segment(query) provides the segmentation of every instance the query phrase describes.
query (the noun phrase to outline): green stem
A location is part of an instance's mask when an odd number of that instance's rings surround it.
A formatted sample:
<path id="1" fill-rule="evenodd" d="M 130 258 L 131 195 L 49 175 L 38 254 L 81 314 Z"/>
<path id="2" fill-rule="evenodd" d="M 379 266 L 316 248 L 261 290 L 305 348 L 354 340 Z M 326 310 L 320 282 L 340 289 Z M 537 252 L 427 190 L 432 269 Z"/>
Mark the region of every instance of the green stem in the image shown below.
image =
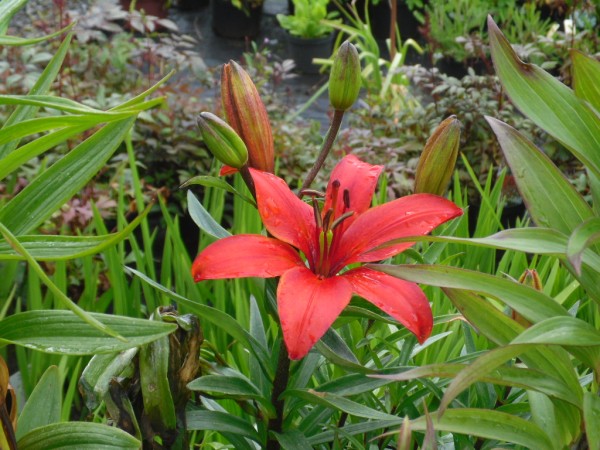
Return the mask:
<path id="1" fill-rule="evenodd" d="M 239 169 L 239 172 L 248 188 L 255 201 L 256 199 L 256 192 L 254 182 L 250 173 L 248 165 L 246 164 Z"/>
<path id="2" fill-rule="evenodd" d="M 267 442 L 266 450 L 280 450 L 280 445 L 278 441 L 274 436 L 270 436 L 271 432 L 281 433 L 283 425 L 284 404 L 284 400 L 279 398 L 286 389 L 288 384 L 290 371 L 290 361 L 287 349 L 282 341 L 279 353 L 277 367 L 273 383 L 273 388 L 270 402 L 274 405 L 276 413 L 275 418 L 269 421 L 267 428 L 269 434 Z"/>
<path id="3" fill-rule="evenodd" d="M 320 153 L 305 180 L 299 192 L 301 192 L 310 187 L 316 176 L 320 170 L 331 149 L 340 128 L 345 111 L 335 110 L 330 127 L 325 137 Z"/>

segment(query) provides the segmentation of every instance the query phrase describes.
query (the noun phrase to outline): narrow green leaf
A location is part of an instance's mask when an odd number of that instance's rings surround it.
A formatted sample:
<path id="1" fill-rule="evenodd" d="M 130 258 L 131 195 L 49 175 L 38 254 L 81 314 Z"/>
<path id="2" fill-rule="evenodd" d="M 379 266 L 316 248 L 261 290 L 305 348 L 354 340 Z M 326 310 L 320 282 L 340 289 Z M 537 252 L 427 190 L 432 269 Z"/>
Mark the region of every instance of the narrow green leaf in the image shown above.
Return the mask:
<path id="1" fill-rule="evenodd" d="M 255 201 L 251 198 L 241 193 L 237 190 L 230 184 L 221 178 L 212 176 L 196 176 L 188 180 L 179 187 L 182 188 L 186 188 L 192 185 L 199 185 L 207 187 L 212 187 L 222 189 L 235 195 L 252 205 L 256 205 Z"/>
<path id="2" fill-rule="evenodd" d="M 597 394 L 590 392 L 586 392 L 584 395 L 583 409 L 585 429 L 587 436 L 588 448 L 592 449 L 595 448 L 600 448 L 600 398 Z"/>
<path id="3" fill-rule="evenodd" d="M 317 404 L 345 412 L 353 416 L 379 420 L 392 420 L 397 418 L 396 416 L 379 411 L 338 395 L 322 392 L 315 391 L 311 389 L 307 390 L 297 390 L 286 390 L 283 394 L 284 397 L 291 398 L 299 398 L 311 404 Z"/>
<path id="4" fill-rule="evenodd" d="M 82 126 L 76 126 L 66 127 L 56 131 L 49 133 L 26 144 L 20 147 L 2 159 L 2 163 L 0 166 L 0 180 L 4 179 L 7 175 L 18 169 L 28 161 L 60 143 L 65 141 L 70 138 L 90 128 L 86 125 Z"/>
<path id="5" fill-rule="evenodd" d="M 37 177 L 24 189 L 0 210 L 0 220 L 14 235 L 25 234 L 34 229 L 39 225 L 76 193 L 102 168 L 123 140 L 135 120 L 129 119 L 108 124 L 82 143 Z"/>
<path id="6" fill-rule="evenodd" d="M 24 406 L 17 422 L 16 437 L 18 440 L 34 429 L 40 427 L 60 422 L 61 418 L 62 396 L 62 387 L 60 381 L 59 371 L 57 366 L 50 366 L 45 372 L 39 380 Z"/>
<path id="7" fill-rule="evenodd" d="M 330 328 L 316 344 L 316 349 L 331 362 L 354 372 L 365 373 L 372 372 L 372 369 L 362 366 L 356 357 L 343 339 L 338 335 L 336 331 Z"/>
<path id="8" fill-rule="evenodd" d="M 579 224 L 593 216 L 592 209 L 574 187 L 543 152 L 538 149 L 516 130 L 500 121 L 492 118 L 486 117 L 496 136 L 513 174 L 514 178 L 528 211 L 537 225 L 556 229 L 566 234 L 570 234 Z"/>
<path id="9" fill-rule="evenodd" d="M 0 232 L 9 245 L 27 261 L 31 269 L 36 273 L 39 278 L 59 301 L 81 319 L 89 325 L 104 333 L 119 339 L 124 339 L 120 336 L 109 327 L 97 320 L 69 298 L 61 289 L 57 287 L 54 283 L 46 274 L 39 264 L 29 253 L 12 233 L 0 222 Z"/>
<path id="10" fill-rule="evenodd" d="M 495 276 L 474 271 L 439 265 L 386 265 L 372 264 L 368 267 L 408 281 L 442 287 L 464 289 L 492 296 L 514 309 L 530 321 L 534 323 L 555 316 L 567 316 L 568 312 L 550 297 L 534 289 L 507 279 L 500 278 Z"/>
<path id="11" fill-rule="evenodd" d="M 97 423 L 83 422 L 67 422 L 65 423 L 57 423 L 34 429 L 18 440 L 18 449 L 25 450 L 66 449 L 89 450 L 136 450 L 141 448 L 141 443 L 132 436 L 120 429 Z"/>
<path id="12" fill-rule="evenodd" d="M 273 433 L 280 445 L 283 450 L 305 450 L 311 448 L 311 444 L 307 439 L 301 432 L 292 430 L 284 433 Z"/>
<path id="13" fill-rule="evenodd" d="M 596 110 L 600 112 L 600 62 L 593 58 L 573 48 L 570 53 L 572 62 L 573 72 L 573 86 L 575 94 L 580 98 L 589 102 Z"/>
<path id="14" fill-rule="evenodd" d="M 234 376 L 218 375 L 206 375 L 191 381 L 187 386 L 189 390 L 196 391 L 207 392 L 220 397 L 241 399 L 240 398 L 248 399 L 265 400 L 256 386 L 252 384 L 249 380 Z"/>
<path id="15" fill-rule="evenodd" d="M 260 438 L 257 432 L 251 424 L 241 418 L 225 412 L 217 411 L 212 411 L 198 410 L 196 411 L 186 411 L 186 417 L 187 429 L 191 431 L 196 430 L 206 430 L 217 431 L 223 433 L 234 433 L 248 438 L 260 443 Z"/>
<path id="16" fill-rule="evenodd" d="M 68 49 L 72 38 L 71 32 L 63 41 L 50 61 L 28 94 L 35 95 L 45 94 L 50 88 L 59 71 Z M 32 106 L 26 106 L 22 105 L 17 107 L 4 123 L 2 129 L 6 128 L 14 124 L 20 123 L 34 116 L 39 108 Z M 21 0 L 10 0 L 1 3 L 6 7 L 5 11 L 7 16 L 0 15 L 0 31 L 9 24 L 5 21 L 10 19 L 11 15 L 15 13 L 25 2 Z M 16 140 L 0 145 L 0 160 L 13 151 L 18 146 L 19 140 Z"/>
<path id="17" fill-rule="evenodd" d="M 38 310 L 13 314 L 0 321 L 0 345 L 13 344 L 49 353 L 76 355 L 88 355 L 100 353 L 114 353 L 151 342 L 176 330 L 176 325 L 127 317 L 93 313 L 89 313 L 94 319 L 100 321 L 128 340 L 126 341 L 114 338 L 90 326 L 70 311 L 60 310 Z"/>
<path id="18" fill-rule="evenodd" d="M 573 391 L 561 380 L 549 374 L 534 369 L 514 367 L 498 367 L 487 373 L 482 373 L 477 381 L 505 386 L 511 386 L 529 390 L 534 390 L 552 397 L 559 398 L 581 408 L 581 404 L 573 395 Z M 435 377 L 452 378 L 456 377 L 468 365 L 453 363 L 440 363 L 414 368 L 398 374 L 385 374 L 369 375 L 372 377 L 398 381 L 404 381 L 419 378 L 431 378 Z"/>
<path id="19" fill-rule="evenodd" d="M 513 103 L 530 119 L 549 134 L 561 142 L 583 163 L 598 176 L 600 176 L 600 154 L 597 150 L 600 146 L 600 118 L 590 105 L 576 96 L 573 91 L 545 71 L 534 65 L 524 63 L 519 59 L 509 43 L 492 19 L 488 16 L 488 27 L 491 52 L 496 72 Z"/>
<path id="20" fill-rule="evenodd" d="M 218 224 L 206 210 L 192 192 L 188 191 L 187 195 L 188 207 L 188 211 L 192 219 L 201 230 L 218 239 L 230 236 L 231 234 Z"/>
<path id="21" fill-rule="evenodd" d="M 581 267 L 583 255 L 585 249 L 600 241 L 600 217 L 594 217 L 585 221 L 575 228 L 569 239 L 567 247 L 567 256 L 574 268 L 577 274 L 581 275 Z M 595 269 L 600 275 L 600 271 L 596 268 Z"/>
<path id="22" fill-rule="evenodd" d="M 145 91 L 137 95 L 133 98 L 125 102 L 110 109 L 109 111 L 117 111 L 131 108 L 136 106 L 143 102 L 144 99 L 155 92 L 173 76 L 176 72 L 175 70 L 171 70 L 171 71 L 155 84 L 151 87 Z"/>
<path id="23" fill-rule="evenodd" d="M 333 430 L 328 430 L 308 438 L 309 441 L 313 446 L 333 441 L 338 438 L 341 432 L 348 436 L 361 435 L 381 429 L 400 426 L 403 422 L 403 417 L 397 417 L 392 420 L 373 420 L 347 425 L 341 428 Z"/>
<path id="24" fill-rule="evenodd" d="M 485 409 L 453 409 L 449 410 L 441 417 L 434 412 L 430 414 L 435 430 L 481 437 L 487 439 L 493 439 L 518 444 L 530 449 L 543 450 L 555 450 L 555 446 L 547 435 L 539 426 L 522 418 L 501 412 Z M 426 418 L 423 416 L 411 422 L 411 430 L 426 431 Z"/>
<path id="25" fill-rule="evenodd" d="M 27 2 L 29 0 L 2 0 L 0 3 L 0 34 L 5 34 L 12 18 Z"/>
<path id="26" fill-rule="evenodd" d="M 4 35 L 0 35 L 0 45 L 13 46 L 23 46 L 37 44 L 61 35 L 71 29 L 75 25 L 75 21 L 64 28 L 56 32 L 41 37 L 33 38 L 25 38 L 16 36 Z"/>
<path id="27" fill-rule="evenodd" d="M 127 237 L 140 223 L 147 215 L 154 204 L 151 204 L 129 224 L 117 233 L 95 236 L 38 235 L 24 236 L 19 236 L 19 241 L 23 247 L 35 260 L 40 261 L 67 260 L 82 257 L 99 253 L 105 249 L 115 245 Z M 17 252 L 6 242 L 0 241 L 0 260 L 24 260 L 24 256 Z"/>
<path id="28" fill-rule="evenodd" d="M 51 95 L 0 95 L 0 104 L 11 105 L 26 105 L 46 108 L 76 114 L 95 114 L 109 116 L 114 115 L 114 113 L 102 111 L 88 106 L 70 99 Z"/>

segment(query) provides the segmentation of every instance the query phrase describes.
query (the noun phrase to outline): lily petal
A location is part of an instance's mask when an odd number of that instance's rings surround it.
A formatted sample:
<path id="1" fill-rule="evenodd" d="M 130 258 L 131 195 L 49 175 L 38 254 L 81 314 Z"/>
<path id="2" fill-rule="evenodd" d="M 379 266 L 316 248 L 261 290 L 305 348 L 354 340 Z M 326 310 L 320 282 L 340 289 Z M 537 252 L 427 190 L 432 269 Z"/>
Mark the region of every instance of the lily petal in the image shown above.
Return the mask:
<path id="1" fill-rule="evenodd" d="M 233 174 L 239 171 L 235 168 L 227 165 L 223 165 L 220 170 L 219 172 L 219 176 L 225 176 Z"/>
<path id="2" fill-rule="evenodd" d="M 335 208 L 333 217 L 337 218 L 347 211 L 353 211 L 354 215 L 345 219 L 337 233 L 342 233 L 357 217 L 365 211 L 370 208 L 372 199 L 377 183 L 379 177 L 383 169 L 382 165 L 371 165 L 360 160 L 355 156 L 351 154 L 346 156 L 336 165 L 331 174 L 329 183 L 327 187 L 325 202 L 323 209 L 324 215 L 335 203 Z M 347 198 L 349 205 L 345 205 L 344 198 L 344 191 L 348 191 Z M 340 183 L 338 189 L 333 189 L 333 184 L 336 180 Z M 337 192 L 337 196 L 333 195 Z"/>
<path id="3" fill-rule="evenodd" d="M 421 344 L 430 336 L 433 324 L 433 319 L 430 305 L 425 295 L 418 285 L 368 268 L 361 267 L 344 273 L 342 277 L 347 279 L 352 285 L 354 293 L 366 299 L 401 323 L 416 336 Z"/>
<path id="4" fill-rule="evenodd" d="M 206 247 L 196 258 L 192 267 L 192 274 L 196 282 L 207 279 L 214 279 L 252 277 L 268 278 L 279 276 L 291 269 L 300 266 L 304 267 L 304 263 L 297 252 L 290 246 L 278 240 L 258 235 L 236 235 L 218 240 Z"/>
<path id="5" fill-rule="evenodd" d="M 298 198 L 289 188 L 284 180 L 270 173 L 250 169 L 255 185 L 259 213 L 266 228 L 273 236 L 298 248 L 305 254 L 311 266 L 314 267 L 314 262 L 317 257 L 316 240 L 316 229 L 313 208 Z"/>
<path id="6" fill-rule="evenodd" d="M 401 243 L 374 250 L 375 248 L 395 239 L 412 236 L 425 235 L 441 224 L 462 214 L 462 210 L 449 200 L 438 196 L 427 194 L 416 194 L 400 198 L 391 202 L 369 209 L 355 220 L 341 237 L 337 244 L 331 257 L 333 270 L 339 270 L 350 263 L 357 262 L 371 262 L 381 260 L 397 254 L 410 247 L 414 243 Z"/>
<path id="7" fill-rule="evenodd" d="M 279 314 L 285 343 L 291 359 L 299 359 L 305 356 L 313 346 L 325 333 L 349 302 L 352 294 L 352 288 L 349 282 L 343 277 L 319 278 L 306 267 L 298 267 L 285 272 L 280 279 L 277 295 Z"/>

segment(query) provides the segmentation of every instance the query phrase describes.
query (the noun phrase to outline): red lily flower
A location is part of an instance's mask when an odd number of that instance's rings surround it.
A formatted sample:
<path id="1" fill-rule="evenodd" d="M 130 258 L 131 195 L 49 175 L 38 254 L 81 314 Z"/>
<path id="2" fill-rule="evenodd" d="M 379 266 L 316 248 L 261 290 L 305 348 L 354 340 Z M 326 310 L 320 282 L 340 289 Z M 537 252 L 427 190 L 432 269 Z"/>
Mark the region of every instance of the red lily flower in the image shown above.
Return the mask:
<path id="1" fill-rule="evenodd" d="M 255 183 L 258 209 L 265 226 L 274 238 L 257 235 L 236 235 L 216 241 L 199 254 L 193 264 L 192 271 L 195 280 L 247 277 L 267 278 L 281 276 L 277 292 L 278 309 L 285 343 L 291 359 L 301 359 L 323 335 L 349 302 L 353 294 L 363 297 L 406 326 L 421 343 L 431 334 L 433 319 L 427 298 L 417 285 L 365 267 L 358 267 L 343 271 L 349 264 L 379 261 L 395 255 L 410 247 L 413 243 L 382 245 L 399 238 L 426 234 L 439 225 L 462 214 L 462 210 L 444 198 L 427 194 L 410 195 L 370 209 L 371 201 L 382 167 L 365 163 L 349 154 L 332 171 L 322 211 L 314 199 L 312 206 L 297 198 L 284 181 L 272 174 L 250 169 Z"/>

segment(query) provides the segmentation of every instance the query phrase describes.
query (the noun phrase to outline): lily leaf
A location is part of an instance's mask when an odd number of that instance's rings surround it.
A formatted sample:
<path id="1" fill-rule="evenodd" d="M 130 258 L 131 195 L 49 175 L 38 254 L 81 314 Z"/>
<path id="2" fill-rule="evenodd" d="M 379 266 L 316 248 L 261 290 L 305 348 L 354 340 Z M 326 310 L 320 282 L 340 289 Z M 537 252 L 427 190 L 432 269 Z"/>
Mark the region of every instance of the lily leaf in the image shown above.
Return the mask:
<path id="1" fill-rule="evenodd" d="M 196 410 L 196 411 L 186 411 L 186 421 L 188 430 L 206 430 L 217 431 L 223 433 L 231 433 L 248 438 L 260 443 L 260 438 L 257 432 L 249 422 L 237 416 L 225 412 L 219 411 Z"/>
<path id="2" fill-rule="evenodd" d="M 435 430 L 476 436 L 488 439 L 492 439 L 514 443 L 537 450 L 555 450 L 554 445 L 548 436 L 538 425 L 516 416 L 492 410 L 482 409 L 461 408 L 448 410 L 442 417 L 435 412 L 431 412 L 431 418 Z M 427 418 L 423 416 L 410 422 L 411 431 L 427 431 Z"/>
<path id="3" fill-rule="evenodd" d="M 582 163 L 596 175 L 600 177 L 600 154 L 597 150 L 600 146 L 600 117 L 587 102 L 577 97 L 573 91 L 539 67 L 525 63 L 519 59 L 509 43 L 492 19 L 488 16 L 488 26 L 491 54 L 496 72 L 513 103 L 530 119 L 549 134 L 565 145 Z"/>
<path id="4" fill-rule="evenodd" d="M 113 154 L 133 124 L 135 118 L 118 121 L 105 126 L 79 145 L 36 178 L 4 206 L 0 211 L 0 221 L 15 235 L 26 234 L 37 227 L 85 185 L 93 175 L 99 171 Z"/>
<path id="5" fill-rule="evenodd" d="M 486 117 L 496 136 L 514 176 L 518 189 L 533 220 L 537 225 L 556 229 L 566 234 L 570 234 L 580 223 L 594 216 L 592 209 L 574 187 L 543 152 L 538 149 L 516 130 L 500 121 L 490 117 Z"/>
<path id="6" fill-rule="evenodd" d="M 567 256 L 574 268 L 577 274 L 581 275 L 581 267 L 583 254 L 585 250 L 600 240 L 600 217 L 595 217 L 585 221 L 575 228 L 569 239 L 567 247 Z"/>
<path id="7" fill-rule="evenodd" d="M 192 185 L 199 185 L 207 187 L 213 187 L 217 188 L 222 189 L 237 196 L 251 205 L 256 206 L 255 201 L 251 198 L 241 193 L 237 190 L 230 184 L 221 178 L 212 176 L 208 176 L 200 175 L 201 176 L 196 176 L 188 180 L 179 187 L 184 188 L 188 187 Z"/>
<path id="8" fill-rule="evenodd" d="M 121 429 L 98 423 L 84 422 L 65 422 L 57 423 L 34 429 L 22 437 L 18 442 L 18 449 L 23 450 L 36 450 L 54 448 L 86 450 L 138 450 L 142 444 L 136 439 Z"/>
<path id="9" fill-rule="evenodd" d="M 586 392 L 584 395 L 584 404 L 583 408 L 584 414 L 584 421 L 588 444 L 588 448 L 600 448 L 600 398 L 595 394 L 591 392 Z"/>
<path id="10" fill-rule="evenodd" d="M 35 260 L 41 261 L 66 260 L 96 254 L 107 248 L 117 244 L 127 237 L 140 223 L 148 214 L 154 204 L 151 204 L 120 232 L 106 235 L 92 236 L 39 235 L 19 236 L 19 242 Z M 27 258 L 17 252 L 6 242 L 0 241 L 0 260 L 22 260 Z"/>
<path id="11" fill-rule="evenodd" d="M 573 85 L 575 94 L 579 97 L 587 101 L 598 111 L 600 111 L 600 62 L 593 58 L 577 50 L 573 49 L 570 53 L 573 67 Z"/>
<path id="12" fill-rule="evenodd" d="M 57 366 L 50 366 L 45 372 L 39 380 L 24 406 L 17 423 L 16 436 L 17 440 L 36 428 L 60 422 L 61 418 L 62 394 L 62 388 L 58 368 Z"/>
<path id="13" fill-rule="evenodd" d="M 63 310 L 37 310 L 13 314 L 0 321 L 0 346 L 13 344 L 49 353 L 72 355 L 88 355 L 102 353 L 112 353 L 139 346 L 153 341 L 172 332 L 176 329 L 176 325 L 121 316 L 93 313 L 88 314 L 124 337 L 126 341 L 112 337 L 89 325 L 72 312 Z"/>
<path id="14" fill-rule="evenodd" d="M 63 41 L 50 61 L 28 94 L 35 95 L 45 94 L 50 88 L 56 77 L 68 50 L 72 36 L 71 32 Z M 14 124 L 18 124 L 34 116 L 39 108 L 33 106 L 19 105 L 4 123 L 2 129 L 6 128 Z M 13 0 L 8 2 L 2 2 L 1 6 L 5 15 L 0 15 L 0 31 L 5 30 L 8 25 L 7 20 L 20 9 L 27 0 Z M 0 160 L 10 153 L 18 146 L 19 140 L 13 140 L 0 146 Z"/>
<path id="15" fill-rule="evenodd" d="M 192 192 L 188 190 L 187 197 L 189 214 L 192 219 L 198 226 L 201 230 L 214 237 L 219 239 L 230 236 L 232 235 L 215 221 Z"/>

